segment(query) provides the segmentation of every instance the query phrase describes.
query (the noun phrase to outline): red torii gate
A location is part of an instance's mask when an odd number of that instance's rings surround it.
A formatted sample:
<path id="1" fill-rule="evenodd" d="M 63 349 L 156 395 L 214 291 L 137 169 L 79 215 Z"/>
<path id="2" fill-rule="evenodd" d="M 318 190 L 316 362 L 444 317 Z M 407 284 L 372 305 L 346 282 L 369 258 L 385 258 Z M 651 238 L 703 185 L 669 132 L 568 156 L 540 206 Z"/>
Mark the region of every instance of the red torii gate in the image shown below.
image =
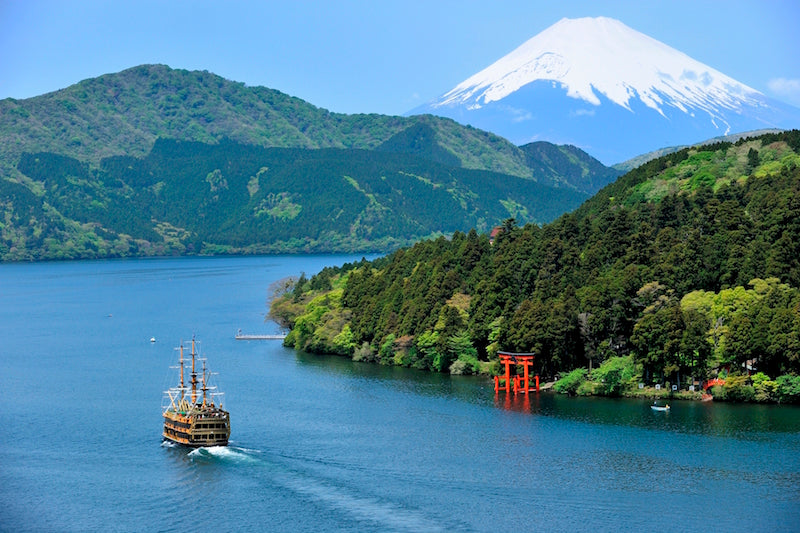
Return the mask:
<path id="1" fill-rule="evenodd" d="M 535 355 L 534 353 L 522 353 L 498 352 L 499 359 L 505 366 L 505 370 L 504 377 L 494 376 L 495 388 L 495 392 L 498 393 L 502 387 L 507 393 L 510 392 L 511 386 L 510 365 L 523 365 L 524 369 L 524 376 L 514 375 L 513 393 L 523 392 L 526 394 L 531 390 L 529 386 L 529 367 L 532 366 Z M 539 392 L 539 376 L 535 375 L 535 390 Z M 504 382 L 502 386 L 500 382 Z"/>

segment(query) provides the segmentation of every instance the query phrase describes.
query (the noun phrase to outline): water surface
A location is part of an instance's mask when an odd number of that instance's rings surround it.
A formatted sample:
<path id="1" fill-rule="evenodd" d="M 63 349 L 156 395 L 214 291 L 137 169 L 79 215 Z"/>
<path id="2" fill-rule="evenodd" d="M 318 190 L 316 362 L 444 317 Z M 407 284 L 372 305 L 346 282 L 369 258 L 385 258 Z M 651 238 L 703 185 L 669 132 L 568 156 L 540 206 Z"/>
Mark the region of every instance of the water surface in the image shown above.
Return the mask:
<path id="1" fill-rule="evenodd" d="M 445 376 L 298 353 L 272 341 L 234 341 L 234 332 L 273 333 L 276 325 L 263 322 L 268 285 L 281 277 L 358 259 L 344 256 L 163 259 L 0 265 L 0 387 L 8 401 L 0 414 L 0 530 L 17 531 L 312 531 L 670 531 L 689 528 L 720 531 L 800 531 L 800 410 L 795 407 L 674 402 L 671 413 L 655 413 L 645 401 L 569 398 L 548 394 L 496 398 L 491 383 L 482 378 Z M 232 417 L 231 447 L 194 450 L 161 444 L 161 393 L 176 379 L 174 346 L 196 334 Z"/>

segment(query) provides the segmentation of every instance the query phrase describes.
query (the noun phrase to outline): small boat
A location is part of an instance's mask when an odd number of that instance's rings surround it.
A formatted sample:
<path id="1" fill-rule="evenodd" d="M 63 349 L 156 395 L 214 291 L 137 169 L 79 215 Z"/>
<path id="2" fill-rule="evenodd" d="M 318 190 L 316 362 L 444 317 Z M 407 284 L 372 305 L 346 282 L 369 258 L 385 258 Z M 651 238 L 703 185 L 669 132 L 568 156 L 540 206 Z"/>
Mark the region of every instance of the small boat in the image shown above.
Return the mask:
<path id="1" fill-rule="evenodd" d="M 199 358 L 196 349 L 195 339 L 193 337 L 191 348 L 191 361 L 190 386 L 186 386 L 184 380 L 184 370 L 185 364 L 183 343 L 179 346 L 180 354 L 179 362 L 180 374 L 179 386 L 165 390 L 162 411 L 164 421 L 163 436 L 165 440 L 192 447 L 227 446 L 230 433 L 230 413 L 223 409 L 221 401 L 215 403 L 214 398 L 223 395 L 208 384 L 208 373 L 203 359 L 201 380 L 198 380 L 198 373 L 196 369 L 196 362 Z"/>
<path id="2" fill-rule="evenodd" d="M 670 406 L 668 404 L 665 406 L 659 406 L 655 404 L 651 405 L 651 409 L 655 411 L 658 411 L 667 412 L 670 410 Z"/>

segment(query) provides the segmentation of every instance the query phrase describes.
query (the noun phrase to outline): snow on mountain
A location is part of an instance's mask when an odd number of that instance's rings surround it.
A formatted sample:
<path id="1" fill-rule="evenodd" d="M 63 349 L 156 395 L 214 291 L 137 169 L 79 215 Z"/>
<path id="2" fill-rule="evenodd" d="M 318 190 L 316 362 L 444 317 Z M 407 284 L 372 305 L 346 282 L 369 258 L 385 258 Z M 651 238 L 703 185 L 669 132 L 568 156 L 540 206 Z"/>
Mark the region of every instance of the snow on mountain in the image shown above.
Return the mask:
<path id="1" fill-rule="evenodd" d="M 664 146 L 693 143 L 712 137 L 768 127 L 800 127 L 800 110 L 769 99 L 761 93 L 686 55 L 611 18 L 562 19 L 498 61 L 464 81 L 438 99 L 411 112 L 443 115 L 501 135 L 518 144 L 539 140 L 578 145 L 608 165 Z"/>

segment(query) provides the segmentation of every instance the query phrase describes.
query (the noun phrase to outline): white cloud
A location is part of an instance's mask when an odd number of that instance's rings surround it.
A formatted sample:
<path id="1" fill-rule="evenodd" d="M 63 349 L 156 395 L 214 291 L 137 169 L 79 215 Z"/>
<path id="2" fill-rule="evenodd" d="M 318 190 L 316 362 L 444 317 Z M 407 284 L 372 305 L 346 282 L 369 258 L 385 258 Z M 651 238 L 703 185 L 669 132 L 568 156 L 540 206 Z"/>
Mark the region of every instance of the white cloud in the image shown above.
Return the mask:
<path id="1" fill-rule="evenodd" d="M 775 78 L 770 80 L 768 83 L 769 88 L 777 98 L 795 106 L 800 106 L 800 79 Z"/>

